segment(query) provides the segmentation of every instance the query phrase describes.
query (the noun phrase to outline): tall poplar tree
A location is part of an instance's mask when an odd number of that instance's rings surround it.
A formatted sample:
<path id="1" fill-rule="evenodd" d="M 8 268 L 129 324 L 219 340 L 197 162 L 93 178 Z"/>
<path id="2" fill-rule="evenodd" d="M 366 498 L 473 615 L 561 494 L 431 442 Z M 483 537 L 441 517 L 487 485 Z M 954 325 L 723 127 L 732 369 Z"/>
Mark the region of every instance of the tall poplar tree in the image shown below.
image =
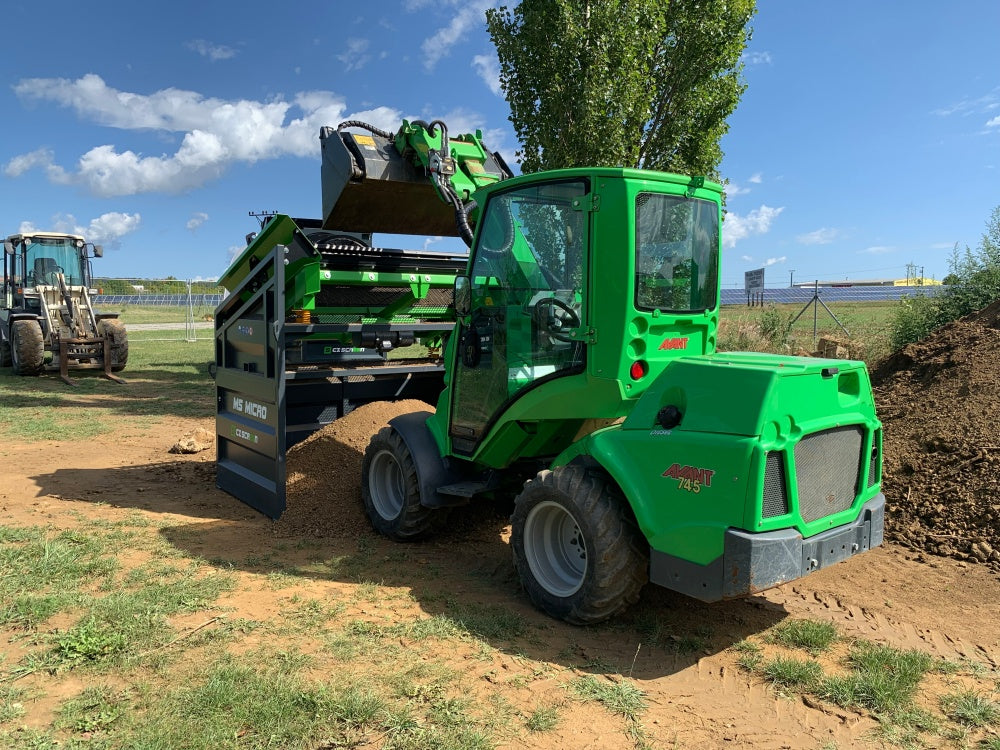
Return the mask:
<path id="1" fill-rule="evenodd" d="M 727 118 L 734 111 L 745 88 L 741 58 L 751 34 L 750 23 L 756 9 L 756 0 L 522 0 L 514 9 L 504 6 L 487 11 L 487 26 L 500 60 L 500 83 L 511 109 L 510 119 L 523 148 L 518 152 L 523 172 L 574 166 L 627 166 L 717 177 L 722 154 L 719 142 L 728 129 Z"/>

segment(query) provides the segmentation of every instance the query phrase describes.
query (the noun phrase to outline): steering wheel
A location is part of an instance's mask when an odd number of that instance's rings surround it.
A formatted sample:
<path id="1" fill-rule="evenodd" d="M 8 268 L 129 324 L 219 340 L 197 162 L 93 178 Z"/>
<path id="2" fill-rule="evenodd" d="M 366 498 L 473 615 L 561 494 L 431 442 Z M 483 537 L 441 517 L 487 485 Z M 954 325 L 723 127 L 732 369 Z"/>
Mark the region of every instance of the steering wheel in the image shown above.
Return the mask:
<path id="1" fill-rule="evenodd" d="M 577 328 L 582 324 L 579 316 L 573 308 L 566 302 L 556 297 L 546 297 L 539 300 L 535 303 L 533 312 L 535 319 L 544 329 L 549 336 L 560 341 L 570 343 L 575 340 L 562 331 Z"/>

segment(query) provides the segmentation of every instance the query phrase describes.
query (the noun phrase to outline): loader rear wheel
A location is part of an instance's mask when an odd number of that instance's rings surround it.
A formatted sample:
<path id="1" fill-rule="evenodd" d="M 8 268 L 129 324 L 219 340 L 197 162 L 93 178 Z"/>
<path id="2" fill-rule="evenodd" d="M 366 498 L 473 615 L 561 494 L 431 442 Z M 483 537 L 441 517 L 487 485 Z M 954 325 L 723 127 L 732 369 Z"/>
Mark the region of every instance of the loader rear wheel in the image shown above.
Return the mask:
<path id="1" fill-rule="evenodd" d="M 579 625 L 596 623 L 614 616 L 636 601 L 648 575 L 647 546 L 619 489 L 610 479 L 580 466 L 564 466 L 551 471 L 543 471 L 527 484 L 515 501 L 511 540 L 515 566 L 523 586 L 535 606 L 552 616 Z"/>
<path id="2" fill-rule="evenodd" d="M 0 340 L 0 367 L 9 367 L 11 364 L 11 350 L 10 343 L 6 340 Z"/>
<path id="3" fill-rule="evenodd" d="M 446 518 L 446 510 L 428 508 L 420 504 L 420 493 L 415 462 L 401 435 L 392 427 L 385 427 L 372 437 L 364 456 L 362 464 L 362 497 L 366 513 L 375 530 L 388 537 L 398 541 L 415 540 L 437 530 Z"/>
<path id="4" fill-rule="evenodd" d="M 112 372 L 119 372 L 125 369 L 128 358 L 128 341 L 126 328 L 121 320 L 111 318 L 98 321 L 98 334 L 110 340 L 111 368 Z"/>
<path id="5" fill-rule="evenodd" d="M 38 322 L 34 320 L 15 320 L 11 326 L 11 361 L 12 371 L 16 375 L 36 376 L 42 371 L 44 364 L 44 341 L 42 331 Z"/>

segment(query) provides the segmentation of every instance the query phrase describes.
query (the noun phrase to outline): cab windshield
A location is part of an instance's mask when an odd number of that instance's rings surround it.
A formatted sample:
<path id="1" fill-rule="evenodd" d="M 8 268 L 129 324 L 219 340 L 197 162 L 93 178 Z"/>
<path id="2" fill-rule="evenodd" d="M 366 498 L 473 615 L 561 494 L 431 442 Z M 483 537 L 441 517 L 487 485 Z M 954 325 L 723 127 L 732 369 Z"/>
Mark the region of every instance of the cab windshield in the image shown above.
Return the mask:
<path id="1" fill-rule="evenodd" d="M 717 297 L 717 277 L 719 246 L 719 216 L 718 203 L 673 195 L 642 193 L 636 199 L 636 258 L 635 303 L 637 309 L 684 313 L 714 309 Z"/>
<path id="2" fill-rule="evenodd" d="M 81 254 L 76 245 L 77 240 L 70 238 L 35 237 L 25 244 L 28 286 L 45 285 L 57 285 L 56 273 L 64 273 L 66 285 L 86 285 Z"/>

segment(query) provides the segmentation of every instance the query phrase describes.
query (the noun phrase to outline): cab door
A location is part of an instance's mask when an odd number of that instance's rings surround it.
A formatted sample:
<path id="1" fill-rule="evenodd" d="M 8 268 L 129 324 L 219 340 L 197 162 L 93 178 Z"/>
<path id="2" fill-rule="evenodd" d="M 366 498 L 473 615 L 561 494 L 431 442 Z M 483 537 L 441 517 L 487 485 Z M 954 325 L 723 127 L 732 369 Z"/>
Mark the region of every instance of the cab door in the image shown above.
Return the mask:
<path id="1" fill-rule="evenodd" d="M 449 429 L 454 452 L 470 456 L 505 410 L 522 393 L 547 380 L 583 370 L 586 347 L 579 332 L 587 318 L 586 250 L 588 241 L 587 180 L 573 179 L 532 185 L 492 194 L 485 208 L 474 252 L 470 282 L 471 300 L 469 322 L 459 328 Z"/>

